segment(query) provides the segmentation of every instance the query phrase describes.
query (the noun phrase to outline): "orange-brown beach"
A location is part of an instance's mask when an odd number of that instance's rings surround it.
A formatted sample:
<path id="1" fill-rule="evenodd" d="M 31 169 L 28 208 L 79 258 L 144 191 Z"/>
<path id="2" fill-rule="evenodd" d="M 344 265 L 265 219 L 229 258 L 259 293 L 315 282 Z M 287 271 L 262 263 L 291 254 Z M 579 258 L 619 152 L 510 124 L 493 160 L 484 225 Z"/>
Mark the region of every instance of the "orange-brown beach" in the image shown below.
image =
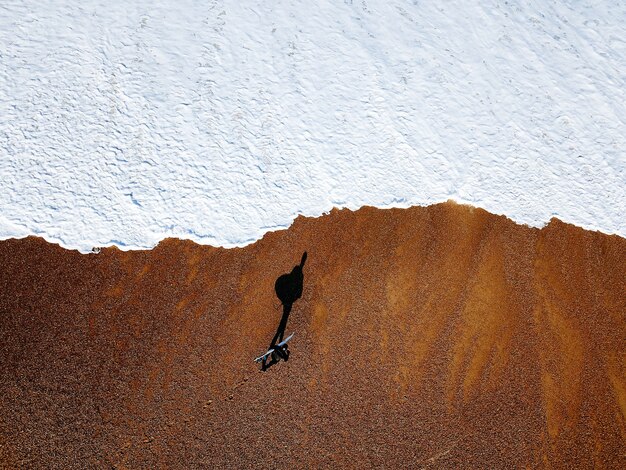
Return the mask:
<path id="1" fill-rule="evenodd" d="M 554 221 L 540 230 L 471 207 L 446 203 L 407 209 L 336 210 L 320 218 L 298 218 L 289 230 L 270 233 L 254 244 L 241 249 L 220 249 L 168 238 L 152 250 L 124 252 L 110 247 L 97 254 L 83 255 L 34 238 L 0 241 L 0 466 L 6 468 L 399 468 L 626 468 L 626 240 Z M 274 292 L 274 280 L 297 264 L 307 250 L 303 296 L 293 306 L 286 333 L 294 332 L 290 359 L 262 372 L 252 359 L 264 352 L 280 320 L 281 308 Z"/>

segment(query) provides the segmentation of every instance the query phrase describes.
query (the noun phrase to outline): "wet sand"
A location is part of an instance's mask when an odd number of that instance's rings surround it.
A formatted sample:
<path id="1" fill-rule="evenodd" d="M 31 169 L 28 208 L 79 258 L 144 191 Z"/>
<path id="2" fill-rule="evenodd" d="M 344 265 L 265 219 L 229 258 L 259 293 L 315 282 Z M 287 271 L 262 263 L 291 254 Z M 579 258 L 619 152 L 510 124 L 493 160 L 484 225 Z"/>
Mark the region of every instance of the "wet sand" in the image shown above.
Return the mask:
<path id="1" fill-rule="evenodd" d="M 299 218 L 289 230 L 271 233 L 255 244 L 239 249 L 221 249 L 168 239 L 151 251 L 122 252 L 114 248 L 86 256 L 34 238 L 0 241 L 0 466 L 7 468 L 400 468 L 520 468 L 626 468 L 626 239 L 584 230 L 555 220 L 539 231 L 478 209 L 447 203 L 424 208 L 343 210 L 318 218 Z M 275 279 L 295 266 L 306 249 L 303 297 L 293 305 L 286 334 L 295 331 L 289 359 L 262 373 L 252 359 L 264 352 L 280 320 L 281 306 L 273 291 Z"/>

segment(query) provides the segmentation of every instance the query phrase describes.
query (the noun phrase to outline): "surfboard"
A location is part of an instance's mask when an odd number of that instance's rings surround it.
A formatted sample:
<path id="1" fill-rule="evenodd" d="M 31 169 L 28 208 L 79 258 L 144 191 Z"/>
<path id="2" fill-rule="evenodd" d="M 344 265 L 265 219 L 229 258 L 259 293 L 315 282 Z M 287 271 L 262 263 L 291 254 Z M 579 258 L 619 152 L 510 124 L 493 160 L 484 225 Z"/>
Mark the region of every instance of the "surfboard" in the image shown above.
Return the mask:
<path id="1" fill-rule="evenodd" d="M 273 353 L 275 349 L 271 348 L 265 353 L 254 360 L 256 362 L 261 362 Z M 277 346 L 282 348 L 283 346 L 287 344 L 290 339 L 294 336 L 294 332 L 286 338 L 286 339 L 279 343 L 278 344 Z"/>

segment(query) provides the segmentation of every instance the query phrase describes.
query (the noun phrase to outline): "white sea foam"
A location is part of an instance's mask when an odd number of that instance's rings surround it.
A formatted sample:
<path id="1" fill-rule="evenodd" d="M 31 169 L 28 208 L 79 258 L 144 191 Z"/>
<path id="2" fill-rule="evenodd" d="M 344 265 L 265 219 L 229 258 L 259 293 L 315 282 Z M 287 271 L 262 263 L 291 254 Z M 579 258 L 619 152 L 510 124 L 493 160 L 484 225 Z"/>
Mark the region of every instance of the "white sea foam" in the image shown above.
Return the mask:
<path id="1" fill-rule="evenodd" d="M 297 214 L 318 215 L 333 207 L 406 206 L 455 199 L 540 227 L 554 216 L 578 225 L 626 236 L 626 3 L 619 1 L 348 1 L 253 1 L 159 0 L 141 3 L 116 0 L 7 0 L 0 7 L 0 238 L 37 234 L 81 251 L 113 243 L 125 249 L 151 247 L 164 237 L 179 237 L 222 246 L 242 245 L 257 239 L 269 230 L 288 226 Z"/>

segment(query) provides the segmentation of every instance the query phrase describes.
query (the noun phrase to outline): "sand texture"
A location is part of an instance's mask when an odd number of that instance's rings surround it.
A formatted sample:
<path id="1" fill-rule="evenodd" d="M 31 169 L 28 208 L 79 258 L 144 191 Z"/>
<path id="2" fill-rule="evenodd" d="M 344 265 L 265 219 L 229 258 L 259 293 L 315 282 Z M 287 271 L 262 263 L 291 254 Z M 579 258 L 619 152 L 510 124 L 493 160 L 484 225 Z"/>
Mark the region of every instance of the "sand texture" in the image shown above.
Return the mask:
<path id="1" fill-rule="evenodd" d="M 226 250 L 169 238 L 150 251 L 123 252 L 113 247 L 87 256 L 34 238 L 0 241 L 0 467 L 13 468 L 535 468 L 626 468 L 626 239 L 585 230 L 554 220 L 540 231 L 470 207 L 447 203 L 423 208 L 341 210 L 319 218 L 298 218 L 289 230 L 270 233 L 251 246 Z M 252 359 L 265 351 L 281 317 L 281 305 L 274 292 L 274 280 L 297 264 L 306 249 L 303 298 L 294 303 L 286 333 L 294 332 L 290 359 L 261 372 Z"/>

